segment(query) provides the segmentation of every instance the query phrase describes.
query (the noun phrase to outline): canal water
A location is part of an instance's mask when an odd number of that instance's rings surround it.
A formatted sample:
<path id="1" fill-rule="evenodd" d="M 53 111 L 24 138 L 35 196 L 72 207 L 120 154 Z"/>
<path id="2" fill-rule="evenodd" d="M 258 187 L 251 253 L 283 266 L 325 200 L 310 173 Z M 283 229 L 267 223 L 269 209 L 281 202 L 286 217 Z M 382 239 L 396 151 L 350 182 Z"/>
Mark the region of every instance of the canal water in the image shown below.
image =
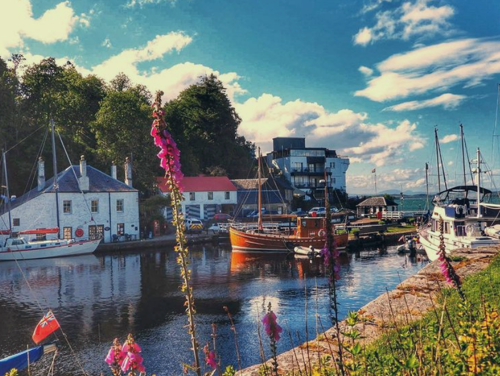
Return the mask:
<path id="1" fill-rule="evenodd" d="M 37 323 L 49 308 L 53 310 L 64 332 L 57 332 L 59 351 L 55 364 L 57 375 L 82 375 L 80 361 L 88 375 L 111 374 L 103 360 L 115 336 L 123 341 L 128 333 L 132 333 L 142 348 L 142 353 L 148 374 L 171 376 L 182 374 L 182 364 L 192 362 L 189 339 L 185 327 L 187 321 L 184 311 L 184 298 L 179 289 L 181 283 L 175 252 L 171 249 L 159 249 L 154 251 L 126 252 L 53 259 L 0 263 L 0 358 L 32 347 L 31 335 Z M 239 368 L 235 341 L 238 345 L 241 366 L 246 367 L 260 362 L 258 329 L 269 302 L 285 332 L 278 344 L 278 352 L 283 352 L 330 327 L 328 304 L 328 287 L 324 266 L 320 260 L 303 260 L 289 259 L 284 256 L 245 256 L 231 252 L 228 246 L 191 246 L 192 277 L 197 311 L 196 319 L 199 341 L 202 346 L 211 341 L 212 324 L 216 325 L 217 334 L 216 343 L 223 364 Z M 356 310 L 418 271 L 427 261 L 413 261 L 396 253 L 395 247 L 389 247 L 386 252 L 374 249 L 342 257 L 341 278 L 338 282 L 340 318 L 344 318 L 349 311 Z M 232 330 L 224 305 L 228 308 L 234 321 L 236 334 Z M 49 357 L 35 368 L 41 370 L 48 366 L 53 358 Z M 264 349 L 269 357 L 269 343 L 264 339 Z M 305 332 L 306 321 L 309 331 Z"/>

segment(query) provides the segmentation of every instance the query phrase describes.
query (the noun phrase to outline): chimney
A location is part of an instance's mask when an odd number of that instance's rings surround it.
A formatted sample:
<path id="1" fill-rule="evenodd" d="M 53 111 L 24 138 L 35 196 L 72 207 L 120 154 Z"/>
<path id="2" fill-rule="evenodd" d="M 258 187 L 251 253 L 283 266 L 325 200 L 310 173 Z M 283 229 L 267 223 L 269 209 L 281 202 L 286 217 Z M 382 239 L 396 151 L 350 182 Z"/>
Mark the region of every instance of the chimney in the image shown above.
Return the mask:
<path id="1" fill-rule="evenodd" d="M 84 155 L 82 155 L 80 161 L 80 171 L 81 177 L 79 178 L 79 182 L 80 190 L 83 191 L 88 191 L 89 189 L 89 179 L 87 175 L 87 166 L 86 161 Z"/>
<path id="2" fill-rule="evenodd" d="M 117 166 L 116 166 L 114 161 L 112 161 L 111 170 L 111 177 L 116 180 L 117 178 Z"/>
<path id="3" fill-rule="evenodd" d="M 124 168 L 125 172 L 125 179 L 124 183 L 130 187 L 132 187 L 132 164 L 128 156 L 127 158 L 126 156 Z"/>
<path id="4" fill-rule="evenodd" d="M 45 172 L 44 161 L 42 157 L 39 157 L 38 164 L 38 186 L 37 190 L 40 191 L 42 191 L 45 187 Z"/>

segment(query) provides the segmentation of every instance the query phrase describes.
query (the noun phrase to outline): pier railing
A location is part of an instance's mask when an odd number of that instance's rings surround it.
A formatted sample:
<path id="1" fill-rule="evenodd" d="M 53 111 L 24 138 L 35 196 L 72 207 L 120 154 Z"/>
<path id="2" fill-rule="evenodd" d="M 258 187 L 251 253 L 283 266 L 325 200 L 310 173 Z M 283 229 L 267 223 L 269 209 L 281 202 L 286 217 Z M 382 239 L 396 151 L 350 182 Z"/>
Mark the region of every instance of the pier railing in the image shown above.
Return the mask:
<path id="1" fill-rule="evenodd" d="M 421 216 L 427 213 L 427 211 L 423 210 L 419 210 L 421 211 L 391 211 L 383 212 L 382 215 L 382 219 L 400 219 Z"/>

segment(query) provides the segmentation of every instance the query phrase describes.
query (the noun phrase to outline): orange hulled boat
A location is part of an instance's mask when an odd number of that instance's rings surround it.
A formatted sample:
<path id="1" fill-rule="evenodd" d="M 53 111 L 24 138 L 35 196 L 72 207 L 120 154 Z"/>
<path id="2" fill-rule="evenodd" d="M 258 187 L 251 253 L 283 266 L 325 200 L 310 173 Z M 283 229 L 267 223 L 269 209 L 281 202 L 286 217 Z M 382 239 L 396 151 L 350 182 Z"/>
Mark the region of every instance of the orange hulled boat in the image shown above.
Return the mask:
<path id="1" fill-rule="evenodd" d="M 243 230 L 230 227 L 229 232 L 230 240 L 233 252 L 291 252 L 296 246 L 307 247 L 312 247 L 318 250 L 323 248 L 326 240 L 325 217 L 297 217 L 297 228 L 291 233 L 288 231 L 282 231 L 266 232 L 262 227 L 255 229 Z M 338 248 L 345 248 L 348 240 L 348 233 L 333 235 Z"/>

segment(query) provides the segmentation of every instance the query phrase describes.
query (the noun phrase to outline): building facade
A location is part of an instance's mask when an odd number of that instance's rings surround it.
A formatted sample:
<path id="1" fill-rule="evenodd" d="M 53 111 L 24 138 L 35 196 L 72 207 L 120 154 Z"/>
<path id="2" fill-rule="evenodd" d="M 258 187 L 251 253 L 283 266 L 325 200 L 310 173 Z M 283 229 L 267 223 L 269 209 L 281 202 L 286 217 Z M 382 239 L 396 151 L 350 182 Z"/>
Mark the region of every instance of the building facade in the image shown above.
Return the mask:
<path id="1" fill-rule="evenodd" d="M 57 193 L 54 187 L 54 178 L 45 182 L 44 160 L 38 160 L 38 186 L 20 197 L 10 201 L 0 212 L 1 228 L 7 229 L 10 227 L 12 232 L 45 228 L 59 228 L 59 233 L 52 236 L 56 237 L 81 240 L 103 238 L 103 242 L 139 238 L 139 198 L 138 191 L 132 187 L 131 163 L 127 161 L 125 168 L 126 182 L 116 180 L 116 166 L 112 166 L 111 176 L 87 165 L 83 155 L 79 166 L 71 166 L 57 175 Z M 48 239 L 53 235 L 47 235 Z"/>
<path id="2" fill-rule="evenodd" d="M 237 202 L 237 190 L 233 183 L 226 177 L 218 176 L 214 177 L 210 176 L 198 176 L 196 177 L 184 177 L 181 183 L 184 189 L 183 195 L 184 199 L 182 202 L 182 211 L 186 217 L 196 218 L 205 220 L 209 220 L 217 213 L 233 213 Z M 157 180 L 157 184 L 161 194 L 166 195 L 170 192 L 165 178 L 160 176 Z M 165 214 L 167 220 L 172 220 L 172 213 L 170 208 L 167 208 Z"/>
<path id="3" fill-rule="evenodd" d="M 349 158 L 337 155 L 335 150 L 324 148 L 306 148 L 305 138 L 280 137 L 273 139 L 273 151 L 267 154 L 267 162 L 269 166 L 280 170 L 284 177 L 297 189 L 320 200 L 324 197 L 325 177 L 329 193 L 336 189 L 346 193 L 346 172 L 349 166 Z"/>

